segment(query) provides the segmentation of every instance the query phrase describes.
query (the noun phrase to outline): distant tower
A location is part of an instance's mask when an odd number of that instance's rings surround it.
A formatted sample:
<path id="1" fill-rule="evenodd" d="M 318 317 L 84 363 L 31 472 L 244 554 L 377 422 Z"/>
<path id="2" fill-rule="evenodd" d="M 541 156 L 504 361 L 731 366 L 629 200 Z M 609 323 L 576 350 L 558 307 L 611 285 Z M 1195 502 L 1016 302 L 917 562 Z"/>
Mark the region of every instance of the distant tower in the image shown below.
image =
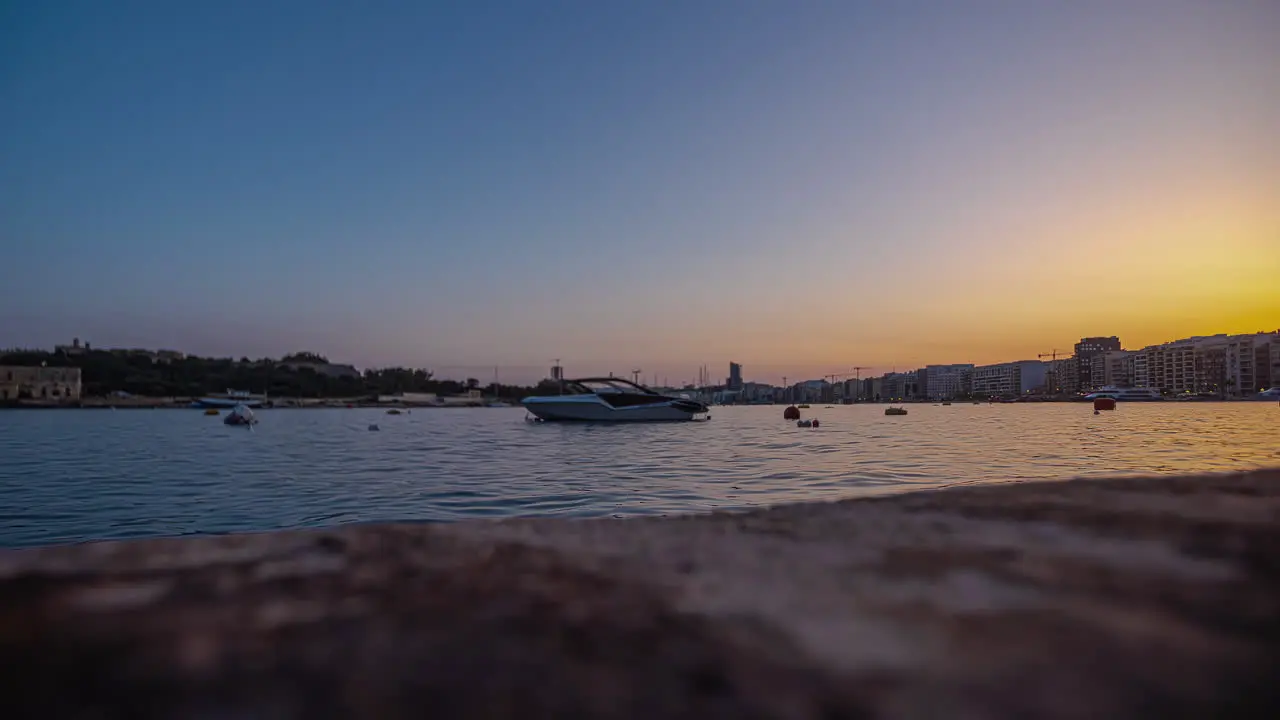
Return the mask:
<path id="1" fill-rule="evenodd" d="M 741 390 L 743 386 L 742 373 L 742 365 L 734 362 L 729 362 L 729 376 L 727 382 L 728 390 L 733 391 L 737 391 Z"/>

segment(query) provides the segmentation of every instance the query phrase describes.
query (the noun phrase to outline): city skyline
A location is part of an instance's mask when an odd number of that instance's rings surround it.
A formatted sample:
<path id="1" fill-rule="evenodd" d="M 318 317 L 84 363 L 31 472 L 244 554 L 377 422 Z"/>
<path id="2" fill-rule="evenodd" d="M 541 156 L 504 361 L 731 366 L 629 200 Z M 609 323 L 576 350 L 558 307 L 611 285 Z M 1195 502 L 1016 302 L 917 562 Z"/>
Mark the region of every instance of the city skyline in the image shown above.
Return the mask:
<path id="1" fill-rule="evenodd" d="M 0 234 L 8 267 L 0 291 L 0 343 L 49 347 L 77 336 L 115 346 L 171 347 L 202 355 L 275 356 L 307 348 L 362 367 L 547 367 L 556 356 L 584 374 L 640 368 L 673 379 L 742 361 L 746 379 L 813 377 L 859 365 L 880 369 L 1035 358 L 1085 336 L 1114 333 L 1135 347 L 1178 337 L 1274 328 L 1280 315 L 1280 74 L 1280 3 L 1173 0 L 1029 5 L 982 0 L 951 4 L 692 2 L 677 7 L 555 2 L 526 7 L 480 2 L 447 8 L 381 3 L 359 7 L 284 1 L 196 7 L 164 2 L 11 4 L 0 23 L 0 186 Z"/>
<path id="2" fill-rule="evenodd" d="M 474 364 L 460 365 L 421 363 L 365 365 L 312 348 L 262 354 L 223 351 L 208 353 L 167 346 L 102 343 L 76 337 L 64 342 L 43 346 L 6 344 L 0 337 L 0 352 L 30 350 L 39 352 L 88 349 L 115 351 L 135 350 L 214 358 L 280 359 L 299 352 L 323 355 L 332 363 L 353 366 L 360 370 L 400 367 L 429 370 L 436 378 L 461 381 L 471 376 L 487 384 L 496 378 L 503 383 L 532 385 L 553 375 L 553 367 L 560 367 L 567 377 L 607 376 L 638 377 L 639 382 L 665 386 L 697 385 L 702 386 L 731 385 L 735 366 L 742 383 L 780 386 L 816 381 L 836 375 L 840 380 L 877 377 L 887 374 L 910 373 L 926 367 L 985 366 L 1031 361 L 1048 362 L 1074 359 L 1087 341 L 1113 341 L 1115 345 L 1096 348 L 1104 351 L 1110 349 L 1129 354 L 1151 347 L 1166 345 L 1193 339 L 1210 340 L 1229 336 L 1280 335 L 1280 326 L 1240 332 L 1218 330 L 1130 343 L 1120 336 L 1083 336 L 1076 341 L 1061 344 L 1053 351 L 995 358 L 976 362 L 969 360 L 932 361 L 868 366 L 850 362 L 809 367 L 798 365 L 758 365 L 754 374 L 751 363 L 730 360 L 719 363 L 701 363 L 695 367 L 628 362 L 575 364 L 572 358 L 557 358 L 542 364 Z M 1093 355 L 1095 350 L 1087 344 L 1084 349 Z M 1079 371 L 1088 376 L 1088 367 Z"/>

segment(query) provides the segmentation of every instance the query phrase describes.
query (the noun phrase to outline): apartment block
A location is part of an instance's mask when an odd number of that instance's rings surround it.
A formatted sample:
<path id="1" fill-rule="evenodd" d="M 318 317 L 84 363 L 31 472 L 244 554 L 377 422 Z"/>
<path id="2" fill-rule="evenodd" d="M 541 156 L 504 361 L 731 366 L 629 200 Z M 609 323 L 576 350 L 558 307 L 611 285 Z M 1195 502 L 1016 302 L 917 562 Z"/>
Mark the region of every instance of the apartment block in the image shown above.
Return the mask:
<path id="1" fill-rule="evenodd" d="M 1100 353 L 1093 356 L 1091 360 L 1091 377 L 1094 388 L 1107 386 L 1126 387 L 1134 387 L 1135 365 L 1134 353 L 1120 350 Z"/>
<path id="2" fill-rule="evenodd" d="M 1149 361 L 1150 357 L 1147 349 L 1131 352 L 1133 367 L 1133 387 L 1144 388 L 1153 387 L 1150 383 L 1150 374 Z"/>
<path id="3" fill-rule="evenodd" d="M 899 400 L 917 397 L 920 393 L 919 379 L 916 371 L 898 373 L 890 373 L 883 376 L 882 381 L 882 398 L 889 400 Z"/>
<path id="4" fill-rule="evenodd" d="M 1258 333 L 1260 334 L 1197 336 L 1146 348 L 1134 355 L 1134 378 L 1136 386 L 1157 388 L 1166 394 L 1209 393 L 1228 398 L 1246 398 L 1276 383 L 1277 375 L 1275 371 L 1279 366 L 1276 347 L 1280 344 L 1280 333 Z"/>
<path id="5" fill-rule="evenodd" d="M 1037 360 L 1020 361 L 975 367 L 972 371 L 972 391 L 974 395 L 986 396 L 1007 395 L 1020 395 L 1044 388 L 1048 370 L 1048 364 Z"/>
<path id="6" fill-rule="evenodd" d="M 1150 347 L 1145 349 L 1148 355 L 1149 386 L 1158 389 L 1165 394 L 1175 394 L 1196 392 L 1195 358 L 1196 342 L 1193 338 Z"/>
<path id="7" fill-rule="evenodd" d="M 1227 344 L 1226 357 L 1226 378 L 1227 396 L 1235 398 L 1249 397 L 1267 388 L 1272 381 L 1270 367 L 1271 347 L 1280 341 L 1280 337 L 1273 333 L 1229 336 Z"/>
<path id="8" fill-rule="evenodd" d="M 1046 376 L 1046 391 L 1052 394 L 1076 394 L 1080 389 L 1078 362 L 1075 356 L 1052 361 L 1048 368 Z"/>
<path id="9" fill-rule="evenodd" d="M 921 377 L 919 381 L 926 396 L 931 398 L 951 399 L 967 392 L 971 373 L 974 368 L 974 364 L 952 364 L 948 365 L 929 365 L 920 372 Z"/>
<path id="10" fill-rule="evenodd" d="M 1078 364 L 1080 390 L 1090 390 L 1102 386 L 1102 382 L 1095 382 L 1095 378 L 1093 358 L 1104 353 L 1121 350 L 1121 343 L 1117 336 L 1091 337 L 1082 338 L 1074 347 L 1074 354 Z M 1104 372 L 1099 372 L 1096 376 L 1098 380 L 1102 379 Z"/>

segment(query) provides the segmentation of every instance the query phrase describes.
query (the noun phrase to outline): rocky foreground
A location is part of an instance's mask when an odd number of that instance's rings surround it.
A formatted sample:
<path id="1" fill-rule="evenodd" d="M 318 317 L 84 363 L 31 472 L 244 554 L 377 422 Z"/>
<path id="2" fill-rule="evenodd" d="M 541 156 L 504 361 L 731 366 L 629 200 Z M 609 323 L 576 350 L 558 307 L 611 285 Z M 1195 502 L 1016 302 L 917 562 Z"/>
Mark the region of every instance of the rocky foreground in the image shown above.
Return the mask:
<path id="1" fill-rule="evenodd" d="M 352 526 L 331 530 L 95 544 L 0 553 L 0 673 L 5 717 L 319 718 L 323 717 L 614 718 L 1143 718 L 1280 717 L 1280 470 L 1245 474 L 967 487 L 837 503 L 788 506 L 758 512 L 659 519 Z"/>

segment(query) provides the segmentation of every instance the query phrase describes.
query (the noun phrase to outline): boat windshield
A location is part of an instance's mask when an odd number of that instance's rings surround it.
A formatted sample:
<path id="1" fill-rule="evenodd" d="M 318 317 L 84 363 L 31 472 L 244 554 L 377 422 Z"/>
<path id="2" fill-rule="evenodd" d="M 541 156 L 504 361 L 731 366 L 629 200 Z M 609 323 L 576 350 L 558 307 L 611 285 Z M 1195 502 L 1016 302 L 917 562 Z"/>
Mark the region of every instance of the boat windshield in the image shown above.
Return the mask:
<path id="1" fill-rule="evenodd" d="M 616 393 L 657 395 L 657 393 L 632 382 L 615 378 L 591 378 L 566 382 L 565 388 L 567 392 L 573 393 L 602 394 Z"/>

